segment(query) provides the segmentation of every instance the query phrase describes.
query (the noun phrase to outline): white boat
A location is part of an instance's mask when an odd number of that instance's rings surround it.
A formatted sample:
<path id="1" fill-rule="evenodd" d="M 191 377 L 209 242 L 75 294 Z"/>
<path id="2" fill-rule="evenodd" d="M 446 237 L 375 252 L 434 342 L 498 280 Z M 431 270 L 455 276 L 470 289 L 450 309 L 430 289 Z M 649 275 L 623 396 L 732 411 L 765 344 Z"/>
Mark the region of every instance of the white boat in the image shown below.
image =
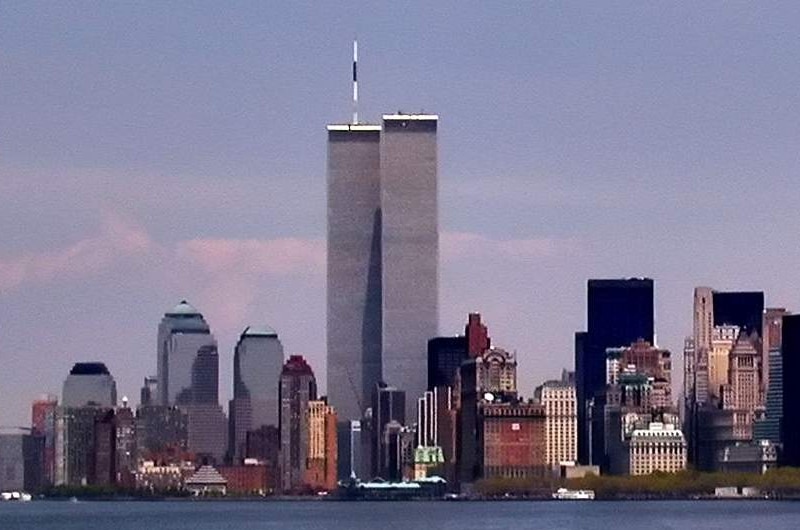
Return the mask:
<path id="1" fill-rule="evenodd" d="M 552 494 L 553 499 L 560 500 L 595 500 L 595 494 L 593 490 L 571 490 L 564 488 L 559 488 L 556 492 Z"/>
<path id="2" fill-rule="evenodd" d="M 6 501 L 28 502 L 32 500 L 32 496 L 28 493 L 16 491 L 9 492 L 4 492 L 0 493 L 0 500 Z"/>

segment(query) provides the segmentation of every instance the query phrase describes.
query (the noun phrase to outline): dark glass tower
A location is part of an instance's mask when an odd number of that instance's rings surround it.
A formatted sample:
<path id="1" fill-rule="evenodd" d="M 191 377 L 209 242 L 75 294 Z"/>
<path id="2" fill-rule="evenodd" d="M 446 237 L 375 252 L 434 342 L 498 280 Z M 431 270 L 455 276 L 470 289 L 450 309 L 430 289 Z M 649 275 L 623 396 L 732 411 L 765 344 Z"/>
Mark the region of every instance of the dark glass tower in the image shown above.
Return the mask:
<path id="1" fill-rule="evenodd" d="M 327 174 L 327 384 L 330 403 L 335 407 L 341 420 L 358 420 L 369 405 L 373 387 L 381 380 L 382 311 L 381 226 L 380 125 L 328 125 Z"/>
<path id="2" fill-rule="evenodd" d="M 652 279 L 642 278 L 626 279 L 594 279 L 588 281 L 587 330 L 576 335 L 575 363 L 577 383 L 576 387 L 578 404 L 578 458 L 581 463 L 602 463 L 604 450 L 603 433 L 603 390 L 605 386 L 606 362 L 606 348 L 628 346 L 640 338 L 652 343 L 654 335 L 654 284 Z M 592 412 L 588 406 L 590 400 L 595 400 Z"/>
<path id="3" fill-rule="evenodd" d="M 279 381 L 283 365 L 284 351 L 277 332 L 267 326 L 259 327 L 248 326 L 241 334 L 234 350 L 234 396 L 230 403 L 229 416 L 229 448 L 233 457 L 237 460 L 245 455 L 247 432 L 268 425 L 277 426 L 279 410 Z"/>
<path id="4" fill-rule="evenodd" d="M 764 337 L 762 332 L 764 308 L 764 292 L 725 292 L 713 291 L 713 315 L 714 325 L 737 325 L 745 332 L 749 334 L 754 331 L 758 333 L 759 337 Z"/>
<path id="5" fill-rule="evenodd" d="M 462 363 L 469 358 L 468 351 L 468 339 L 464 335 L 454 337 L 435 337 L 428 341 L 428 390 L 432 390 L 437 387 L 454 385 L 456 375 Z"/>
<path id="6" fill-rule="evenodd" d="M 783 384 L 781 430 L 783 446 L 782 465 L 796 467 L 800 467 L 800 385 L 794 384 Z M 782 353 L 783 367 L 782 374 L 784 382 L 792 382 L 800 379 L 800 315 L 788 315 L 783 317 L 782 332 Z"/>

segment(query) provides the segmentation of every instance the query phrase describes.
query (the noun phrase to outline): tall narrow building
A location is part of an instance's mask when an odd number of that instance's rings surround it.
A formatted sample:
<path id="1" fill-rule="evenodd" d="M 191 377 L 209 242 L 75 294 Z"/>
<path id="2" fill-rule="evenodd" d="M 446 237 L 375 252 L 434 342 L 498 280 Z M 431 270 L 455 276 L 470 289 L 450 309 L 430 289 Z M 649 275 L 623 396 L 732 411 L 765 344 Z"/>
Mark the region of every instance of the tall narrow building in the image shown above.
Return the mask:
<path id="1" fill-rule="evenodd" d="M 157 347 L 158 364 L 157 385 L 158 398 L 157 403 L 164 406 L 176 404 L 179 399 L 186 401 L 186 394 L 191 391 L 193 371 L 193 365 L 200 349 L 205 346 L 212 346 L 216 349 L 216 342 L 202 314 L 184 300 L 165 314 L 158 328 Z"/>
<path id="2" fill-rule="evenodd" d="M 427 341 L 438 334 L 438 265 L 439 249 L 437 181 L 437 138 L 438 116 L 426 114 L 384 114 L 380 156 L 382 228 L 382 345 L 383 380 L 405 391 L 407 396 L 421 396 L 426 388 L 426 371 Z M 406 417 L 414 417 L 416 406 L 414 398 L 406 401 Z"/>
<path id="3" fill-rule="evenodd" d="M 284 354 L 283 347 L 276 332 L 267 326 L 261 327 L 248 326 L 241 334 L 234 350 L 234 397 L 230 404 L 230 452 L 237 461 L 245 456 L 247 432 L 269 425 L 277 427 L 279 411 L 279 382 L 283 364 Z"/>
<path id="4" fill-rule="evenodd" d="M 312 369 L 301 355 L 291 355 L 282 368 L 279 390 L 280 408 L 279 426 L 280 440 L 280 479 L 278 483 L 280 490 L 286 492 L 301 488 L 305 482 L 307 461 L 309 453 L 309 402 L 317 399 L 316 380 Z"/>
<path id="5" fill-rule="evenodd" d="M 606 349 L 627 346 L 641 339 L 654 344 L 654 285 L 652 279 L 642 278 L 625 279 L 592 279 L 588 280 L 587 331 L 576 334 L 576 349 L 575 353 L 578 430 L 578 459 L 583 463 L 602 463 L 604 456 L 602 397 L 606 382 Z"/>
<path id="6" fill-rule="evenodd" d="M 381 125 L 345 124 L 328 126 L 327 185 L 327 382 L 330 402 L 337 410 L 341 420 L 358 420 L 369 405 L 372 389 L 381 380 L 382 306 L 380 152 Z"/>
<path id="7" fill-rule="evenodd" d="M 800 467 L 800 416 L 800 385 L 792 384 L 784 384 L 782 395 L 781 432 L 783 446 L 782 459 L 782 465 L 796 467 Z M 785 383 L 797 381 L 800 376 L 800 314 L 784 316 L 782 320 L 782 378 Z"/>

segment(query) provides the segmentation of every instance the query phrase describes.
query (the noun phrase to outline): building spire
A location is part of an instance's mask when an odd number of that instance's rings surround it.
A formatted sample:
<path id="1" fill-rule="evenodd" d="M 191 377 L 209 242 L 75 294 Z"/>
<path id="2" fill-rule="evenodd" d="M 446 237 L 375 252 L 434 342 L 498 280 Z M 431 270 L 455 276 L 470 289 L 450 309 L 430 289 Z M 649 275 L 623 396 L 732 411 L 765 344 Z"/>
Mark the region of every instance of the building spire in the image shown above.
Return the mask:
<path id="1" fill-rule="evenodd" d="M 352 69 L 353 81 L 353 124 L 358 124 L 358 93 L 357 70 L 357 65 L 358 51 L 357 40 L 354 40 L 353 45 L 353 65 Z"/>

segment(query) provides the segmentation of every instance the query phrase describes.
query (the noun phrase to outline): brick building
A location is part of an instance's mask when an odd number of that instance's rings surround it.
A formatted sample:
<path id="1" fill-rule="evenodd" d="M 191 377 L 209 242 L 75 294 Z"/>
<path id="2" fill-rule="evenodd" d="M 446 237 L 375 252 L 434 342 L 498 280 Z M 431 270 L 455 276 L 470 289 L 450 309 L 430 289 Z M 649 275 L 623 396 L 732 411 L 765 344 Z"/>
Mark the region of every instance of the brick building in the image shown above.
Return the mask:
<path id="1" fill-rule="evenodd" d="M 482 478 L 527 478 L 543 476 L 546 468 L 545 419 L 545 410 L 541 405 L 526 403 L 485 403 L 480 406 L 479 415 L 479 451 L 481 455 Z"/>

